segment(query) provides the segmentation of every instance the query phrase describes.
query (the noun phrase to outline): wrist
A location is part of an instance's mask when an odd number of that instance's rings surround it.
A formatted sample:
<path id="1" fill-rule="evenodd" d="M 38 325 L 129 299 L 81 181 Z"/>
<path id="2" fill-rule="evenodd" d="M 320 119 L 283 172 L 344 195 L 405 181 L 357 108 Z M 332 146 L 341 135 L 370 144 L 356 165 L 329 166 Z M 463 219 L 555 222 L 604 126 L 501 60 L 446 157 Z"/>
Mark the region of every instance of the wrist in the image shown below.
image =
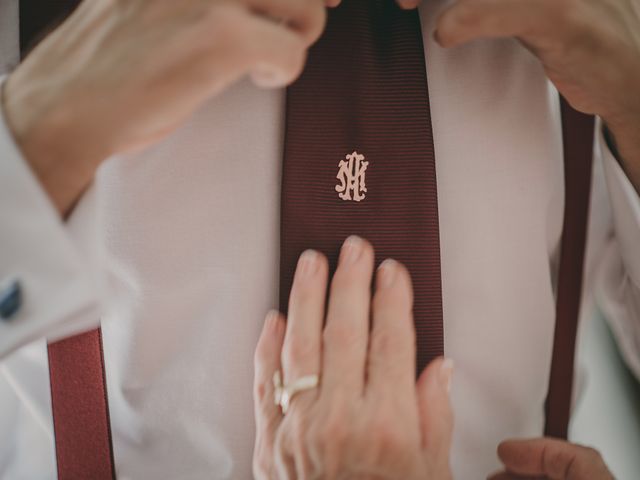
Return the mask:
<path id="1" fill-rule="evenodd" d="M 22 154 L 54 205 L 63 217 L 68 214 L 77 200 L 92 180 L 96 170 L 102 160 L 107 156 L 91 138 L 78 127 L 83 124 L 73 107 L 56 95 L 55 89 L 47 85 L 31 85 L 28 80 L 21 78 L 19 69 L 8 77 L 2 86 L 1 99 L 3 113 L 9 130 Z"/>

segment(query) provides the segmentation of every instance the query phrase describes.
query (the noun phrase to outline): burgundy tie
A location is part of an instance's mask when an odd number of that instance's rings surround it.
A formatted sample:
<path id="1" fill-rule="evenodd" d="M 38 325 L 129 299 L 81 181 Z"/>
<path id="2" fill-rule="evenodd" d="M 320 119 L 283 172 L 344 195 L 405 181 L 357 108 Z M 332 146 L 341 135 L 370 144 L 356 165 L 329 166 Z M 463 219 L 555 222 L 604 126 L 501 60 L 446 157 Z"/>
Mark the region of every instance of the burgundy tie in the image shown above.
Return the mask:
<path id="1" fill-rule="evenodd" d="M 376 250 L 376 262 L 391 257 L 405 264 L 410 271 L 415 289 L 414 315 L 418 339 L 418 372 L 433 358 L 443 354 L 443 332 L 438 215 L 435 162 L 421 27 L 417 11 L 403 11 L 391 0 L 346 0 L 341 7 L 330 11 L 327 31 L 310 53 L 308 64 L 301 78 L 288 90 L 281 207 L 281 308 L 285 309 L 298 255 L 307 248 L 314 248 L 328 255 L 333 272 L 341 244 L 348 235 L 357 234 L 369 240 Z"/>

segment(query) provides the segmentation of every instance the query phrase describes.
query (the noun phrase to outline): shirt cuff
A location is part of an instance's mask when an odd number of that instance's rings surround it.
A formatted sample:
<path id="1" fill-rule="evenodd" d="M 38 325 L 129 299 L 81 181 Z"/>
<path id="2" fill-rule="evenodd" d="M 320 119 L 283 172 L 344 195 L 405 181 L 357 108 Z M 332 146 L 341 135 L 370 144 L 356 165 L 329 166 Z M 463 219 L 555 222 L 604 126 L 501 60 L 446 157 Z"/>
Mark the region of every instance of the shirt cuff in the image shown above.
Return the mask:
<path id="1" fill-rule="evenodd" d="M 0 319 L 0 357 L 4 357 L 19 347 L 41 337 L 58 338 L 97 326 L 101 309 L 101 290 L 99 277 L 76 243 L 67 225 L 63 222 L 20 152 L 12 137 L 0 105 L 0 283 L 6 284 L 17 282 L 21 295 L 14 314 L 7 318 Z M 0 89 L 5 78 L 0 77 Z"/>
<path id="2" fill-rule="evenodd" d="M 640 198 L 633 185 L 609 147 L 604 136 L 602 125 L 599 120 L 597 127 L 598 137 L 597 143 L 602 159 L 611 205 L 616 238 L 627 274 L 636 287 L 640 289 Z"/>

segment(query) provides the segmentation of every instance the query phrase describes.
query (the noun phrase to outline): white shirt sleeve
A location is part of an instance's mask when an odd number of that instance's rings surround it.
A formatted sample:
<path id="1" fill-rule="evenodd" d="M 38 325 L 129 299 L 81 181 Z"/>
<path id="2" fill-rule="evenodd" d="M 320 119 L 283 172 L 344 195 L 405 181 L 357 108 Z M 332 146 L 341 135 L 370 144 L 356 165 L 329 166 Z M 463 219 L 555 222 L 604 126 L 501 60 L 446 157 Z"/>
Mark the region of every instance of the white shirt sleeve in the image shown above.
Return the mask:
<path id="1" fill-rule="evenodd" d="M 70 232 L 71 226 L 63 222 L 18 149 L 13 140 L 0 107 L 0 284 L 6 285 L 14 280 L 19 283 L 22 294 L 22 301 L 14 316 L 7 319 L 0 319 L 0 359 L 19 347 L 36 339 L 46 337 L 53 340 L 98 326 L 102 293 L 98 272 L 76 243 L 78 239 Z M 79 205 L 85 212 L 92 207 L 93 201 L 88 200 Z M 4 79 L 0 76 L 0 87 Z"/>
<path id="2" fill-rule="evenodd" d="M 640 197 L 618 161 L 612 153 L 608 146 L 599 123 L 597 129 L 599 137 L 596 144 L 602 159 L 612 212 L 613 219 L 614 237 L 610 239 L 604 252 L 596 282 L 596 300 L 608 321 L 625 360 L 636 376 L 640 379 Z"/>

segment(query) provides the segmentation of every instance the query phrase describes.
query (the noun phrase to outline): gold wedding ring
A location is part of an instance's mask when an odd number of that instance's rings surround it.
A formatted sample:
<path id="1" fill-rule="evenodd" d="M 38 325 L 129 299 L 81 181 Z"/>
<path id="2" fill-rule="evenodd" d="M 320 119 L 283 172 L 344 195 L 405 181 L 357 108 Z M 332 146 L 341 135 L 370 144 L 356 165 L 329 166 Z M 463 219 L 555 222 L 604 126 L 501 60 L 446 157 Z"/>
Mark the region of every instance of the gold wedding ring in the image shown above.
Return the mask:
<path id="1" fill-rule="evenodd" d="M 280 371 L 276 371 L 273 377 L 274 393 L 274 404 L 280 406 L 282 413 L 286 414 L 293 398 L 296 394 L 306 390 L 317 388 L 319 384 L 319 375 L 316 374 L 304 376 L 287 385 L 283 385 L 282 378 Z"/>

